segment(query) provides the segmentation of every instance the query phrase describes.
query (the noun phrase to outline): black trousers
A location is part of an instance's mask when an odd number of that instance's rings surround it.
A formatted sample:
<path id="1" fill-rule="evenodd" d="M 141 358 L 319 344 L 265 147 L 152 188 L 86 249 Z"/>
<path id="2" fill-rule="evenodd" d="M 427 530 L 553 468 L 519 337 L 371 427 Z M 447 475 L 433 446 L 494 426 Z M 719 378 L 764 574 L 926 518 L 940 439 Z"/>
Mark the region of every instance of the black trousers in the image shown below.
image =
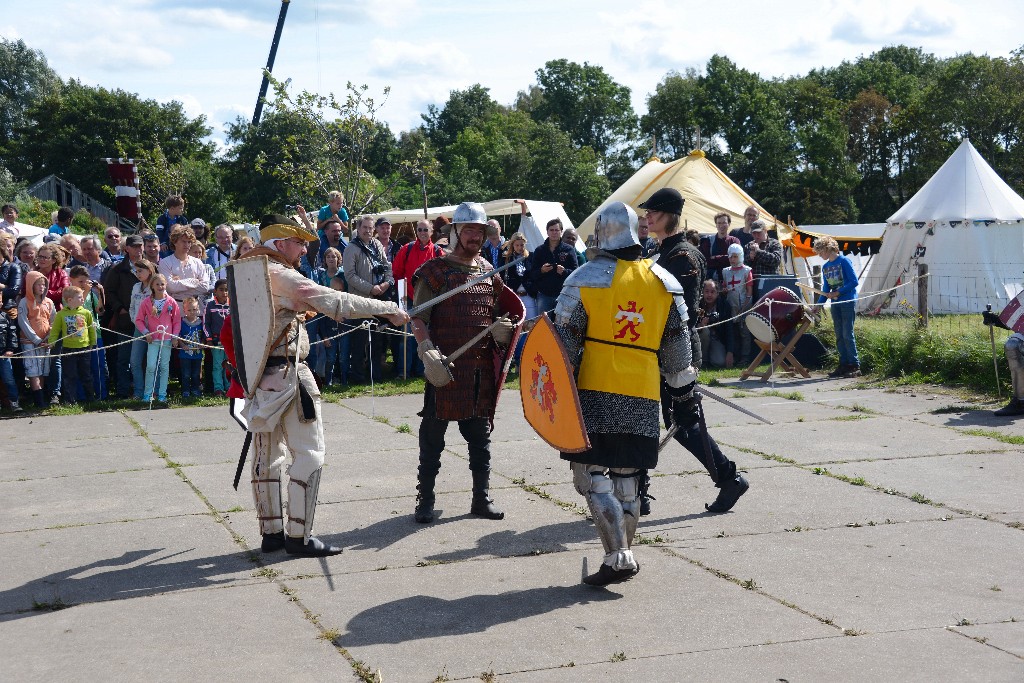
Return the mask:
<path id="1" fill-rule="evenodd" d="M 428 383 L 425 393 L 423 410 L 420 414 L 422 419 L 419 431 L 419 476 L 421 482 L 428 482 L 432 490 L 433 481 L 440 469 L 440 458 L 445 446 L 444 438 L 450 421 L 437 419 L 435 409 L 435 388 Z M 469 454 L 469 470 L 476 472 L 490 472 L 490 420 L 485 417 L 475 417 L 458 421 L 459 431 L 467 441 Z"/>
<path id="2" fill-rule="evenodd" d="M 62 391 L 65 402 L 72 403 L 77 401 L 78 382 L 81 382 L 87 401 L 94 401 L 96 397 L 93 384 L 93 377 L 91 363 L 91 353 L 76 353 L 78 354 L 63 356 L 62 361 L 63 376 L 62 381 Z M 77 349 L 69 349 L 69 351 L 77 351 Z"/>
<path id="3" fill-rule="evenodd" d="M 664 390 L 662 396 L 662 410 L 666 425 L 670 425 L 674 422 L 680 426 L 673 439 L 693 455 L 707 469 L 704 438 L 701 432 L 695 403 L 674 403 Z M 736 465 L 726 457 L 712 436 L 708 433 L 707 440 L 717 474 L 718 482 L 728 481 L 736 476 Z"/>
<path id="4" fill-rule="evenodd" d="M 358 329 L 350 334 L 350 383 L 361 383 L 367 381 L 367 374 L 369 370 L 374 381 L 382 380 L 383 363 L 386 340 L 386 335 L 376 331 L 371 335 L 367 329 Z M 369 360 L 369 368 L 367 368 L 367 360 Z"/>

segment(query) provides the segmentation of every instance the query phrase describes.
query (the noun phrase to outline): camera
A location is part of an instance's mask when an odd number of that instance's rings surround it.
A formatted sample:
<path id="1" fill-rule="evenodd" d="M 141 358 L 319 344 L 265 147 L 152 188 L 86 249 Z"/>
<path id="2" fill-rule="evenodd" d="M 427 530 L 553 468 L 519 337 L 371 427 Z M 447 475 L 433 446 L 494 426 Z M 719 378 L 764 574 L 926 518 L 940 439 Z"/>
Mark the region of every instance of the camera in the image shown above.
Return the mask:
<path id="1" fill-rule="evenodd" d="M 286 212 L 291 211 L 296 211 L 298 205 L 296 205 L 284 204 L 284 209 Z"/>
<path id="2" fill-rule="evenodd" d="M 385 271 L 385 267 L 381 264 L 373 265 L 371 270 L 373 275 L 376 277 L 380 277 L 384 275 Z"/>

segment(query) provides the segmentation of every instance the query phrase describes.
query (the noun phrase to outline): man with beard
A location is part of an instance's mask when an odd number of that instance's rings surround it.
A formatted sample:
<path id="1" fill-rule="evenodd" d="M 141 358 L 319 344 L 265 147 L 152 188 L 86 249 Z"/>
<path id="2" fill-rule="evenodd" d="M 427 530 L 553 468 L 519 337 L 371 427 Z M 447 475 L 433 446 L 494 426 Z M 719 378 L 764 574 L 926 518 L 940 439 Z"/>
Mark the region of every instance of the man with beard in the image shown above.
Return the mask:
<path id="1" fill-rule="evenodd" d="M 576 376 L 583 419 L 591 447 L 582 453 L 563 453 L 561 457 L 570 461 L 575 489 L 585 497 L 606 554 L 598 571 L 583 579 L 587 585 L 602 586 L 627 580 L 640 570 L 630 548 L 640 514 L 639 479 L 657 465 L 659 444 L 659 400 L 663 386 L 672 399 L 681 399 L 692 393 L 697 371 L 692 367 L 686 309 L 680 284 L 663 268 L 642 256 L 635 211 L 621 202 L 614 202 L 600 212 L 595 225 L 596 249 L 591 260 L 567 278 L 555 308 L 556 326 Z"/>
<path id="2" fill-rule="evenodd" d="M 738 472 L 735 463 L 727 459 L 717 444 L 707 431 L 699 398 L 696 394 L 685 400 L 676 400 L 671 395 L 670 387 L 662 385 L 662 411 L 667 426 L 677 425 L 675 440 L 698 459 L 708 470 L 720 491 L 715 501 L 706 507 L 707 511 L 717 513 L 729 511 L 749 487 L 747 480 Z M 687 306 L 696 311 L 696 302 L 703 278 L 703 261 L 696 258 L 704 253 L 692 254 L 692 248 L 678 228 L 684 201 L 680 193 L 672 188 L 661 188 L 638 207 L 645 210 L 650 230 L 660 241 L 658 264 L 664 267 L 683 284 Z M 694 364 L 699 366 L 701 355 L 698 337 L 693 329 L 696 319 L 690 321 Z M 641 515 L 650 512 L 649 479 L 645 479 L 641 494 L 645 501 Z M 719 219 L 719 238 L 723 234 L 722 223 Z"/>
<path id="3" fill-rule="evenodd" d="M 494 353 L 507 354 L 517 323 L 500 317 L 511 294 L 499 276 L 495 275 L 413 316 L 412 326 L 427 379 L 419 436 L 418 494 L 414 520 L 419 523 L 431 523 L 434 518 L 434 486 L 445 444 L 444 437 L 450 421 L 457 421 L 460 432 L 467 442 L 473 483 L 471 514 L 494 520 L 502 519 L 504 515 L 489 498 L 490 442 L 498 390 Z M 418 306 L 491 270 L 492 266 L 480 254 L 487 228 L 487 215 L 479 203 L 464 202 L 457 207 L 453 215 L 451 233 L 452 253 L 427 261 L 415 272 L 413 305 Z M 479 333 L 495 323 L 495 327 L 455 361 L 449 361 L 447 356 L 471 341 Z"/>
<path id="4" fill-rule="evenodd" d="M 267 257 L 274 309 L 273 343 L 255 394 L 244 410 L 249 432 L 253 432 L 252 486 L 262 537 L 262 552 L 284 549 L 290 555 L 320 557 L 341 553 L 341 549 L 324 543 L 311 535 L 319 483 L 325 455 L 325 443 L 320 407 L 320 394 L 312 373 L 304 362 L 310 348 L 305 327 L 305 311 L 316 311 L 336 320 L 377 315 L 383 316 L 396 325 L 403 325 L 409 318 L 394 303 L 374 300 L 337 291 L 317 284 L 301 275 L 296 268 L 309 243 L 317 242 L 317 235 L 284 215 L 267 215 L 261 222 L 260 233 L 263 244 L 240 258 Z M 284 519 L 281 487 L 283 468 L 288 458 L 287 524 Z"/>

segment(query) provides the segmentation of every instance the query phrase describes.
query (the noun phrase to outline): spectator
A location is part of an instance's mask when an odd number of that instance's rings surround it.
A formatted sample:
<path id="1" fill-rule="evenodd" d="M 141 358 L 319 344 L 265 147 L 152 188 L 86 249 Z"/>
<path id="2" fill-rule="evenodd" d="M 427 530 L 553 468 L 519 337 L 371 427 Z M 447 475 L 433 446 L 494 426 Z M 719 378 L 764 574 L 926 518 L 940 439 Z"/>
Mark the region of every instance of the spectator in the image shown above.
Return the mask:
<path id="1" fill-rule="evenodd" d="M 46 404 L 44 385 L 45 378 L 49 376 L 51 368 L 48 340 L 56 314 L 56 308 L 47 294 L 47 280 L 45 275 L 38 271 L 29 271 L 26 277 L 26 295 L 18 304 L 18 322 L 21 335 L 21 344 L 26 375 L 29 379 L 31 391 L 37 407 L 44 408 Z"/>
<path id="2" fill-rule="evenodd" d="M 204 252 L 209 242 L 209 229 L 205 221 L 201 218 L 196 218 L 191 221 L 190 226 L 191 227 L 196 240 L 203 248 Z"/>
<path id="3" fill-rule="evenodd" d="M 338 221 L 343 230 L 348 234 L 349 220 L 349 214 L 344 206 L 345 200 L 343 193 L 336 190 L 328 193 L 328 203 L 318 211 L 317 230 L 324 230 L 328 220 L 334 219 Z M 338 246 L 332 243 L 330 246 Z"/>
<path id="4" fill-rule="evenodd" d="M 166 277 L 166 292 L 180 304 L 186 298 L 190 296 L 204 297 L 208 293 L 209 283 L 205 265 L 201 260 L 188 254 L 195 240 L 194 234 L 189 226 L 175 226 L 171 232 L 170 244 L 174 252 L 160 260 L 158 272 Z"/>
<path id="5" fill-rule="evenodd" d="M 4 204 L 0 209 L 0 215 L 2 215 L 2 220 L 0 220 L 0 232 L 4 232 L 11 235 L 16 238 L 20 237 L 20 232 L 16 225 L 17 220 L 19 213 L 15 206 L 11 204 Z"/>
<path id="6" fill-rule="evenodd" d="M 389 262 L 392 266 L 392 275 L 394 259 L 401 245 L 391 239 L 392 225 L 386 217 L 380 217 L 375 222 L 375 236 L 381 244 Z M 383 333 L 387 335 L 385 344 L 392 354 L 394 373 L 397 377 L 400 373 L 399 368 L 405 366 L 403 361 L 408 361 L 408 354 L 403 360 L 403 353 L 405 337 L 395 331 L 393 327 L 388 325 Z M 398 289 L 396 284 L 387 290 L 387 300 L 398 303 Z"/>
<path id="7" fill-rule="evenodd" d="M 587 262 L 587 258 L 584 250 L 580 249 L 578 245 L 580 241 L 576 230 L 570 227 L 565 229 L 562 234 L 562 242 L 573 250 L 577 259 L 577 266 L 581 266 Z"/>
<path id="8" fill-rule="evenodd" d="M 193 296 L 185 299 L 182 305 L 182 318 L 178 344 L 179 362 L 181 373 L 182 399 L 200 398 L 202 394 L 200 376 L 204 355 L 202 347 L 198 345 L 202 341 L 203 329 L 203 321 L 200 315 L 200 305 L 198 299 Z"/>
<path id="9" fill-rule="evenodd" d="M 157 407 L 166 407 L 168 374 L 171 352 L 175 344 L 173 338 L 179 335 L 181 330 L 181 310 L 179 304 L 167 293 L 168 281 L 164 274 L 156 274 L 151 281 L 152 295 L 143 300 L 136 318 L 136 327 L 144 333 L 147 344 L 147 365 L 143 401 L 150 402 L 156 392 Z"/>
<path id="10" fill-rule="evenodd" d="M 69 267 L 72 265 L 84 265 L 82 258 L 81 244 L 79 238 L 72 234 L 67 234 L 60 237 L 58 244 L 68 253 L 70 259 L 65 261 L 65 267 Z"/>
<path id="11" fill-rule="evenodd" d="M 148 260 L 154 264 L 159 264 L 161 257 L 161 247 L 157 234 L 152 232 L 147 232 L 142 235 L 143 241 L 143 256 Z"/>
<path id="12" fill-rule="evenodd" d="M 198 241 L 193 242 L 189 250 L 189 255 L 199 260 L 202 264 L 205 275 L 205 293 L 196 296 L 200 303 L 201 310 L 204 311 L 206 306 L 213 297 L 213 291 L 217 278 L 211 265 L 204 260 L 206 257 L 206 251 L 201 243 Z"/>
<path id="13" fill-rule="evenodd" d="M 396 281 L 396 289 L 403 289 L 398 283 L 404 282 L 405 301 L 405 308 L 411 307 L 413 292 L 412 282 L 414 273 L 425 262 L 433 258 L 438 258 L 444 255 L 443 249 L 431 241 L 431 223 L 424 219 L 416 222 L 415 233 L 417 238 L 400 249 L 393 262 L 393 275 Z M 423 365 L 416 352 L 415 338 L 406 337 L 405 347 L 406 363 L 405 367 L 407 376 L 422 376 Z"/>
<path id="14" fill-rule="evenodd" d="M 94 285 L 85 266 L 75 265 L 69 271 L 70 285 L 82 289 L 83 307 L 91 313 L 95 335 L 95 342 L 92 353 L 87 354 L 90 363 L 93 387 L 96 397 L 103 399 L 108 397 L 107 388 L 108 384 L 107 377 L 106 356 L 103 348 L 104 344 L 99 324 L 100 317 L 104 310 L 104 300 L 102 287 L 98 283 Z M 82 392 L 78 392 L 78 398 L 84 398 Z"/>
<path id="15" fill-rule="evenodd" d="M 739 241 L 745 251 L 754 238 L 752 230 L 754 222 L 758 219 L 758 208 L 752 205 L 746 208 L 744 212 L 744 225 L 729 232 L 730 236 L 736 237 Z"/>
<path id="16" fill-rule="evenodd" d="M 22 271 L 22 284 L 21 295 L 25 295 L 25 277 L 30 270 L 32 270 L 35 263 L 37 252 L 37 248 L 35 244 L 27 238 L 23 238 L 17 241 L 14 252 L 15 262 Z"/>
<path id="17" fill-rule="evenodd" d="M 69 207 L 61 207 L 57 212 L 53 225 L 50 226 L 48 233 L 60 236 L 68 234 L 70 226 L 74 217 L 74 211 Z"/>
<path id="18" fill-rule="evenodd" d="M 724 297 L 720 297 L 717 282 L 709 279 L 703 283 L 702 295 L 697 305 L 695 316 L 703 356 L 702 367 L 732 368 L 734 364 L 733 331 L 732 323 L 718 324 L 732 317 L 727 301 Z"/>
<path id="19" fill-rule="evenodd" d="M 251 237 L 243 236 L 238 241 L 235 247 L 235 250 L 232 256 L 232 260 L 236 260 L 255 248 L 255 244 Z"/>
<path id="20" fill-rule="evenodd" d="M 130 363 L 133 383 L 133 394 L 136 399 L 141 401 L 144 395 L 146 364 L 148 345 L 144 333 L 139 330 L 135 322 L 143 301 L 152 295 L 151 283 L 153 279 L 157 274 L 157 265 L 147 259 L 141 259 L 135 263 L 135 272 L 138 279 L 133 287 L 130 298 L 129 311 L 134 331 L 131 347 Z"/>
<path id="21" fill-rule="evenodd" d="M 684 232 L 684 239 L 693 246 L 699 248 L 701 236 L 698 230 L 694 229 L 686 229 Z"/>
<path id="22" fill-rule="evenodd" d="M 578 261 L 575 250 L 561 242 L 562 224 L 558 218 L 548 221 L 546 226 L 547 240 L 531 254 L 531 268 L 529 272 L 530 288 L 536 291 L 538 315 L 553 311 L 563 284 L 568 276 L 577 266 Z M 520 206 L 524 216 L 527 216 L 525 202 Z"/>
<path id="23" fill-rule="evenodd" d="M 319 267 L 323 267 L 323 258 L 328 248 L 334 248 L 343 255 L 348 245 L 342 236 L 342 223 L 337 219 L 332 217 L 325 222 L 325 226 L 320 236 L 319 247 L 315 260 L 309 264 L 311 268 Z"/>
<path id="24" fill-rule="evenodd" d="M 646 216 L 638 217 L 638 233 L 639 241 L 642 251 L 642 258 L 650 258 L 658 249 L 658 241 L 649 235 L 650 229 Z"/>
<path id="25" fill-rule="evenodd" d="M 306 329 L 310 344 L 310 350 L 306 362 L 322 386 L 325 382 L 325 345 L 317 343 L 321 338 L 325 325 L 334 329 L 327 336 L 337 333 L 336 325 L 330 325 L 335 322 L 327 316 L 318 313 L 315 317 L 308 318 L 306 322 Z M 323 259 L 324 263 L 323 267 L 313 269 L 308 276 L 319 285 L 330 288 L 332 279 L 341 273 L 342 256 L 338 250 L 331 247 L 326 250 Z"/>
<path id="26" fill-rule="evenodd" d="M 854 331 L 856 290 L 858 283 L 858 278 L 849 258 L 841 254 L 836 240 L 830 236 L 824 236 L 815 240 L 813 247 L 817 255 L 827 261 L 822 267 L 823 293 L 816 302 L 821 304 L 828 300 L 832 302 L 830 306 L 840 364 L 836 370 L 829 374 L 830 377 L 858 377 L 861 373 Z"/>
<path id="27" fill-rule="evenodd" d="M 225 224 L 221 224 L 214 230 L 214 244 L 207 249 L 206 254 L 206 263 L 212 267 L 217 278 L 222 278 L 226 277 L 226 264 L 231 260 L 232 244 L 232 230 L 230 225 Z"/>
<path id="28" fill-rule="evenodd" d="M 486 234 L 486 239 L 480 253 L 495 269 L 501 265 L 501 248 L 504 244 L 501 235 L 501 227 L 497 220 L 491 219 L 487 221 Z"/>
<path id="29" fill-rule="evenodd" d="M 17 318 L 18 312 L 16 307 L 0 312 L 0 382 L 5 390 L 4 406 L 16 413 L 23 412 L 19 400 L 19 384 L 16 382 L 12 357 L 20 353 L 18 322 Z"/>
<path id="30" fill-rule="evenodd" d="M 341 333 L 354 329 L 352 325 L 345 320 L 335 320 L 327 316 L 322 315 L 317 317 L 318 323 L 317 337 L 322 339 L 319 371 L 325 386 L 333 385 L 337 379 L 343 384 L 347 384 L 348 380 L 350 355 L 350 335 L 335 337 Z M 330 279 L 330 288 L 337 291 L 347 292 L 347 286 L 343 272 L 339 272 Z M 331 260 L 331 250 L 328 250 L 327 262 Z"/>
<path id="31" fill-rule="evenodd" d="M 432 222 L 433 232 L 432 237 L 432 241 L 446 252 L 450 252 L 449 237 L 451 220 L 444 216 L 438 216 Z"/>
<path id="32" fill-rule="evenodd" d="M 380 242 L 373 237 L 373 217 L 364 216 L 358 222 L 357 233 L 348 249 L 343 254 L 343 269 L 350 294 L 390 302 L 389 290 L 394 288 L 393 271 Z M 366 350 L 370 339 L 367 329 L 360 329 L 350 334 L 351 364 L 351 378 L 354 383 L 365 383 L 364 363 L 368 356 L 372 381 L 379 381 L 383 379 L 382 371 L 384 343 L 379 334 L 374 336 L 372 347 Z"/>
<path id="33" fill-rule="evenodd" d="M 777 274 L 783 255 L 781 243 L 776 239 L 769 236 L 765 222 L 759 219 L 754 221 L 751 230 L 754 239 L 746 246 L 748 253 L 748 257 L 746 261 L 752 268 L 754 277 L 754 301 L 765 293 L 761 285 L 761 280 L 764 276 Z"/>
<path id="34" fill-rule="evenodd" d="M 80 264 L 86 268 L 90 280 L 98 283 L 102 281 L 105 272 L 112 265 L 112 261 L 101 254 L 100 241 L 98 237 L 91 235 L 86 235 L 80 239 L 81 258 L 79 258 Z M 71 265 L 79 265 L 77 262 Z"/>
<path id="35" fill-rule="evenodd" d="M 2 301 L 0 308 L 5 313 L 17 308 L 17 304 L 22 292 L 23 274 L 20 264 L 16 262 L 9 238 L 5 233 L 0 233 L 0 238 L 6 235 L 7 239 L 0 239 L 0 296 Z"/>
<path id="36" fill-rule="evenodd" d="M 502 265 L 522 258 L 526 259 L 501 274 L 507 287 L 515 291 L 524 304 L 526 320 L 531 320 L 537 316 L 537 309 L 536 298 L 527 291 L 530 264 L 525 235 L 520 231 L 511 236 L 505 244 L 503 251 Z M 515 366 L 519 367 L 521 354 L 527 335 L 521 334 L 512 358 Z"/>
<path id="37" fill-rule="evenodd" d="M 116 264 L 123 260 L 125 253 L 123 249 L 122 235 L 119 229 L 114 226 L 110 226 L 105 230 L 104 237 L 105 247 L 101 253 L 103 257 Z"/>
<path id="38" fill-rule="evenodd" d="M 218 397 L 225 397 L 228 387 L 225 364 L 226 357 L 221 338 L 221 334 L 226 320 L 230 314 L 228 281 L 222 278 L 216 281 L 214 291 L 214 299 L 207 306 L 204 317 L 204 333 L 207 344 L 216 347 L 211 350 L 212 364 L 212 375 L 214 395 Z"/>
<path id="39" fill-rule="evenodd" d="M 128 398 L 132 392 L 131 357 L 133 344 L 122 344 L 127 340 L 132 339 L 135 331 L 134 316 L 131 310 L 133 290 L 140 280 L 136 275 L 136 263 L 141 259 L 143 250 L 143 239 L 138 235 L 130 235 L 124 240 L 124 258 L 107 270 L 102 281 L 105 297 L 105 313 L 100 319 L 106 331 L 108 347 L 106 351 L 108 370 L 118 398 Z M 141 386 L 137 394 L 141 398 Z"/>
<path id="40" fill-rule="evenodd" d="M 743 248 L 738 244 L 732 244 L 729 248 L 729 254 L 730 266 L 722 271 L 722 288 L 733 316 L 743 313 L 748 309 L 752 301 L 753 285 L 752 269 L 743 263 Z M 733 327 L 734 344 L 738 346 L 742 358 L 747 359 L 751 352 L 751 337 L 743 317 L 730 323 Z"/>
<path id="41" fill-rule="evenodd" d="M 740 245 L 739 239 L 728 234 L 731 218 L 727 213 L 719 213 L 714 217 L 717 233 L 701 237 L 699 247 L 706 260 L 708 278 L 721 281 L 721 271 L 730 266 L 728 252 L 732 244 Z"/>
<path id="42" fill-rule="evenodd" d="M 184 199 L 179 195 L 169 195 L 165 201 L 165 212 L 157 219 L 156 233 L 162 254 L 169 254 L 171 250 L 169 239 L 173 228 L 177 225 L 189 226 L 189 222 L 183 214 L 184 210 Z"/>
<path id="43" fill-rule="evenodd" d="M 79 287 L 69 286 L 63 290 L 63 309 L 57 313 L 50 331 L 48 342 L 52 346 L 60 339 L 67 353 L 62 360 L 62 383 L 65 403 L 72 405 L 76 403 L 80 384 L 88 402 L 95 401 L 96 395 L 93 386 L 90 353 L 76 353 L 95 346 L 96 340 L 92 314 L 83 307 L 83 292 Z"/>
<path id="44" fill-rule="evenodd" d="M 36 268 L 48 281 L 47 297 L 54 303 L 55 308 L 59 308 L 62 304 L 62 290 L 69 285 L 69 278 L 67 273 L 64 269 L 67 259 L 67 252 L 61 247 L 52 243 L 43 245 L 37 250 L 36 259 Z"/>

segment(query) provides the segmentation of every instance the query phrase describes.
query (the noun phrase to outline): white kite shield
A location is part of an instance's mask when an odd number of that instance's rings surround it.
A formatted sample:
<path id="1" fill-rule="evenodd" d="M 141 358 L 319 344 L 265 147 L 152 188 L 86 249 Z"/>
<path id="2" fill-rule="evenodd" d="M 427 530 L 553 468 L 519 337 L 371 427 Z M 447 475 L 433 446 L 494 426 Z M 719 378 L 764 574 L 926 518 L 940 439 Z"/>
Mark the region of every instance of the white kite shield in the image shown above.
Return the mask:
<path id="1" fill-rule="evenodd" d="M 267 256 L 261 255 L 228 262 L 227 274 L 230 300 L 231 322 L 238 378 L 247 397 L 252 397 L 261 379 L 274 340 L 275 314 Z"/>

